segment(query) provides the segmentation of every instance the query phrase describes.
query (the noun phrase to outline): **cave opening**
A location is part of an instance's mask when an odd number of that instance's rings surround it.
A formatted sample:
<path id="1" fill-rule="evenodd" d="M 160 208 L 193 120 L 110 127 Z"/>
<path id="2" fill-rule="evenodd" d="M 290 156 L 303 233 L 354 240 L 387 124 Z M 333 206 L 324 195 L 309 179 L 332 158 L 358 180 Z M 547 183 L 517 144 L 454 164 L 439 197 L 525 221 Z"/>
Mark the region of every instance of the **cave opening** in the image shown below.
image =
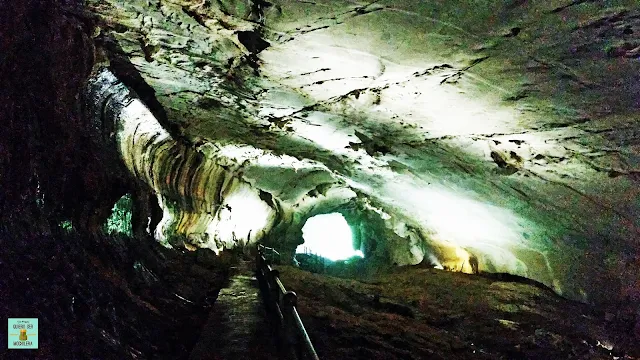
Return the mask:
<path id="1" fill-rule="evenodd" d="M 339 213 L 328 213 L 314 216 L 308 219 L 302 229 L 304 243 L 298 246 L 296 253 L 318 256 L 333 261 L 346 260 L 352 258 L 363 258 L 364 256 L 361 250 L 354 249 L 353 244 L 353 235 L 350 227 L 343 215 Z"/>
<path id="2" fill-rule="evenodd" d="M 131 194 L 127 193 L 120 198 L 114 205 L 109 216 L 103 226 L 103 231 L 107 234 L 122 234 L 132 236 L 133 234 L 132 220 L 133 200 Z"/>

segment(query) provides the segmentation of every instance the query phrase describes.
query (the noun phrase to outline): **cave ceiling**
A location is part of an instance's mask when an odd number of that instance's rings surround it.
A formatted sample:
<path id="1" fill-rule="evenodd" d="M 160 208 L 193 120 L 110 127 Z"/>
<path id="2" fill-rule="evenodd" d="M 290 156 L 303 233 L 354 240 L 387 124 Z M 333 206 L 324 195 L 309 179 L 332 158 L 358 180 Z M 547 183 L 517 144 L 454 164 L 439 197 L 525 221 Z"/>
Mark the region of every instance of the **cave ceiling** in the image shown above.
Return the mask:
<path id="1" fill-rule="evenodd" d="M 234 216 L 219 212 L 258 214 L 250 220 L 234 220 L 233 240 L 256 241 L 267 233 L 294 247 L 302 241 L 299 235 L 304 220 L 315 214 L 337 211 L 345 214 L 365 255 L 382 254 L 399 265 L 431 261 L 434 265 L 470 272 L 469 258 L 477 258 L 481 270 L 512 273 L 543 282 L 562 294 L 585 301 L 604 301 L 612 291 L 622 297 L 638 291 L 640 178 L 640 14 L 637 1 L 328 1 L 294 1 L 88 0 L 88 8 L 99 24 L 94 36 L 100 48 L 98 59 L 144 100 L 158 122 L 144 125 L 145 109 L 132 109 L 136 123 L 123 122 L 118 135 L 120 144 L 139 137 L 155 143 L 153 151 L 119 146 L 128 167 L 158 194 L 165 216 L 155 232 L 171 231 L 220 233 L 212 229 Z M 209 182 L 184 185 L 185 180 L 216 171 L 225 172 L 219 186 Z M 213 240 L 199 239 L 189 246 L 215 247 Z M 103 74 L 96 83 L 113 84 L 115 79 Z M 168 163 L 162 172 L 153 168 Z"/>

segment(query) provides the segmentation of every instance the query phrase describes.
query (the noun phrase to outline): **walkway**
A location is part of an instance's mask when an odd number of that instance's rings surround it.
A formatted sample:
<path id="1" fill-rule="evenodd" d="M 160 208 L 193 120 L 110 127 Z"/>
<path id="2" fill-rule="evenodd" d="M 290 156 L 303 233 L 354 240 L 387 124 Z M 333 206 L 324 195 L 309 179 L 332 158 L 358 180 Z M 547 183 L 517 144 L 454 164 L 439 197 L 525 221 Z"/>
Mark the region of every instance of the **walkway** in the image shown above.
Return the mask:
<path id="1" fill-rule="evenodd" d="M 242 260 L 232 269 L 233 272 L 227 287 L 221 290 L 201 334 L 198 342 L 191 353 L 190 360 L 232 360 L 237 359 L 274 360 L 278 359 L 275 341 L 270 329 L 260 294 L 257 280 L 254 275 L 253 263 Z"/>

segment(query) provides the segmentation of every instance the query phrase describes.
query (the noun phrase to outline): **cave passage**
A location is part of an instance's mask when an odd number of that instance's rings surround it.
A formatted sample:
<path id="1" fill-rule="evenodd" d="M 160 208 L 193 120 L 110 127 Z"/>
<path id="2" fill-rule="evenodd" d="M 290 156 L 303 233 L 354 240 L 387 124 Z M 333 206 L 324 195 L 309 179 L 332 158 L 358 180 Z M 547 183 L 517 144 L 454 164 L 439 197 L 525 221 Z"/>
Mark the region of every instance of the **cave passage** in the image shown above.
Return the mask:
<path id="1" fill-rule="evenodd" d="M 326 258 L 332 261 L 344 260 L 353 257 L 364 257 L 362 251 L 353 248 L 351 228 L 343 216 L 338 213 L 317 215 L 307 220 L 302 230 L 303 232 L 304 243 L 297 248 L 296 253 L 303 253 L 312 254 Z"/>
<path id="2" fill-rule="evenodd" d="M 640 135 L 640 4 L 637 0 L 373 1 L 33 0 L 0 2 L 0 84 L 0 318 L 36 325 L 36 334 L 8 331 L 7 359 L 263 359 L 285 359 L 291 344 L 311 341 L 321 360 L 364 359 L 406 360 L 581 359 L 640 359 Z M 257 286 L 256 273 L 275 275 Z"/>

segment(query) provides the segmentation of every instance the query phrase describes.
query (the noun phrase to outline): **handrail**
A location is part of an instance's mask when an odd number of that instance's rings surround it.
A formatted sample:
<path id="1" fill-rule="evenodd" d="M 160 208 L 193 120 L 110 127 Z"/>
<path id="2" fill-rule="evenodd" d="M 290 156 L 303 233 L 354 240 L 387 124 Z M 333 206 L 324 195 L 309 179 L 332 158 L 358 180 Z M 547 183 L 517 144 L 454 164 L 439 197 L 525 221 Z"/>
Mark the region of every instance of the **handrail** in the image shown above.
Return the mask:
<path id="1" fill-rule="evenodd" d="M 279 276 L 279 271 L 272 268 L 265 256 L 265 247 L 259 244 L 257 249 L 256 266 L 257 277 L 265 305 L 273 318 L 282 350 L 286 351 L 292 359 L 303 360 L 303 359 L 320 360 L 310 339 L 297 310 L 297 296 L 295 292 L 291 291 L 287 291 Z"/>

